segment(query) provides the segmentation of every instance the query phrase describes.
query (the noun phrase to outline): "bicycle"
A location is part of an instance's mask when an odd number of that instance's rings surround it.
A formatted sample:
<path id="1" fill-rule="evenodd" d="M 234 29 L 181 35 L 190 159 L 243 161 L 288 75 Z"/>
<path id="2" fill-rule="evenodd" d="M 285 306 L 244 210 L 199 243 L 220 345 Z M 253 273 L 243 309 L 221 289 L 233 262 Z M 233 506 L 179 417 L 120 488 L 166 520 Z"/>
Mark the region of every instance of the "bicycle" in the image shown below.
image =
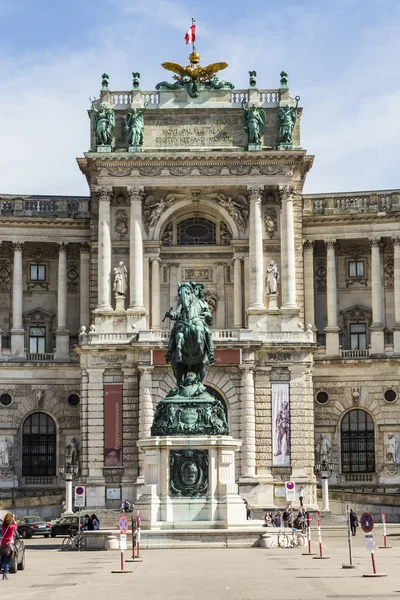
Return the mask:
<path id="1" fill-rule="evenodd" d="M 62 543 L 62 550 L 65 551 L 75 550 L 80 551 L 85 551 L 87 546 L 87 541 L 85 536 L 80 532 L 76 533 L 75 531 L 70 531 L 69 536 L 65 538 Z"/>
<path id="2" fill-rule="evenodd" d="M 278 531 L 278 546 L 281 548 L 300 548 L 304 547 L 305 543 L 305 535 L 297 529 L 293 528 L 290 533 L 283 531 Z"/>

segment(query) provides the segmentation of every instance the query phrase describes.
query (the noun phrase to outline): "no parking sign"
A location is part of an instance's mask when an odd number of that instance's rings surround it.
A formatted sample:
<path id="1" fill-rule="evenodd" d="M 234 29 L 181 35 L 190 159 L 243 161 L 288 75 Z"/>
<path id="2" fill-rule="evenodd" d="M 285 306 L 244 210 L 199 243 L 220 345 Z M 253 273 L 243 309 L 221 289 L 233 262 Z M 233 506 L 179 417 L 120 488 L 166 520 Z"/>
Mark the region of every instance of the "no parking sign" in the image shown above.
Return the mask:
<path id="1" fill-rule="evenodd" d="M 296 500 L 296 495 L 295 482 L 291 481 L 289 481 L 285 483 L 286 495 L 286 500 L 289 502 Z"/>

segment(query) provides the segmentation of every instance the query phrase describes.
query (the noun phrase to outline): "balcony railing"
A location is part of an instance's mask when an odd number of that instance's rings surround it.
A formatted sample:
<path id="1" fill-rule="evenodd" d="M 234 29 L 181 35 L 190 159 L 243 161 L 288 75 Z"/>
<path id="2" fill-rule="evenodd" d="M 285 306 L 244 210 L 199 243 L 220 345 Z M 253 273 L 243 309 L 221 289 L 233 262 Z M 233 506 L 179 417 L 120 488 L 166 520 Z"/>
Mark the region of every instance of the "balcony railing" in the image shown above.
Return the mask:
<path id="1" fill-rule="evenodd" d="M 26 358 L 27 361 L 42 362 L 49 362 L 54 361 L 54 353 L 27 353 Z"/>
<path id="2" fill-rule="evenodd" d="M 341 357 L 344 358 L 356 359 L 359 358 L 368 358 L 370 354 L 370 350 L 368 349 L 362 350 L 356 349 L 358 350 L 343 350 L 343 349 L 339 352 L 341 352 Z"/>
<path id="3" fill-rule="evenodd" d="M 343 194 L 313 195 L 304 195 L 304 214 L 323 215 L 371 213 L 382 213 L 400 211 L 400 190 L 393 190 L 387 191 L 360 192 L 356 192 Z"/>
<path id="4" fill-rule="evenodd" d="M 89 197 L 64 197 L 50 196 L 46 197 L 38 196 L 18 196 L 4 195 L 0 197 L 0 214 L 4 216 L 18 216 L 48 218 L 52 217 L 59 218 L 75 218 L 77 219 L 89 217 Z"/>

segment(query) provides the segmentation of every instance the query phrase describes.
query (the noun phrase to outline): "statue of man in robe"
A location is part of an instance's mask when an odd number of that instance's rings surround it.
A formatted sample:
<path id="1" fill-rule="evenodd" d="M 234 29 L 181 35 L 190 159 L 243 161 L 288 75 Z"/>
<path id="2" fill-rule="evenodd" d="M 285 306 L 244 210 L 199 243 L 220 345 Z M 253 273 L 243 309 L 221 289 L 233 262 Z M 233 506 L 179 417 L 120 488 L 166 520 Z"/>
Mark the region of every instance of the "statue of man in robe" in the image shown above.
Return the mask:
<path id="1" fill-rule="evenodd" d="M 114 277 L 113 288 L 116 297 L 125 297 L 127 293 L 128 274 L 126 267 L 121 260 L 117 268 L 116 266 L 113 270 Z"/>

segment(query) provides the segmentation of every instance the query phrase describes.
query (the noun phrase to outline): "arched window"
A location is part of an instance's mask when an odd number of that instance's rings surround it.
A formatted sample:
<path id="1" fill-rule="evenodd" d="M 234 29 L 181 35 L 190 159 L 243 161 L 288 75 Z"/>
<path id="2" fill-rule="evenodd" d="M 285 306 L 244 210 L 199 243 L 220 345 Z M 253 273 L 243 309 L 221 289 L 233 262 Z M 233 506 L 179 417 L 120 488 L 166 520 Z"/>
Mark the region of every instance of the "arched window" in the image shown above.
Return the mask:
<path id="1" fill-rule="evenodd" d="M 23 426 L 22 447 L 22 475 L 35 477 L 56 475 L 56 427 L 52 418 L 46 414 L 38 412 L 30 415 L 25 421 Z"/>
<path id="2" fill-rule="evenodd" d="M 183 246 L 188 245 L 192 245 L 196 246 L 201 245 L 216 245 L 216 224 L 204 218 L 193 217 L 178 224 L 177 229 L 177 244 Z"/>
<path id="3" fill-rule="evenodd" d="M 354 409 L 347 413 L 343 418 L 341 425 L 341 455 L 342 473 L 371 473 L 375 472 L 375 456 L 374 433 L 374 426 L 372 418 L 366 411 L 359 409 Z"/>

